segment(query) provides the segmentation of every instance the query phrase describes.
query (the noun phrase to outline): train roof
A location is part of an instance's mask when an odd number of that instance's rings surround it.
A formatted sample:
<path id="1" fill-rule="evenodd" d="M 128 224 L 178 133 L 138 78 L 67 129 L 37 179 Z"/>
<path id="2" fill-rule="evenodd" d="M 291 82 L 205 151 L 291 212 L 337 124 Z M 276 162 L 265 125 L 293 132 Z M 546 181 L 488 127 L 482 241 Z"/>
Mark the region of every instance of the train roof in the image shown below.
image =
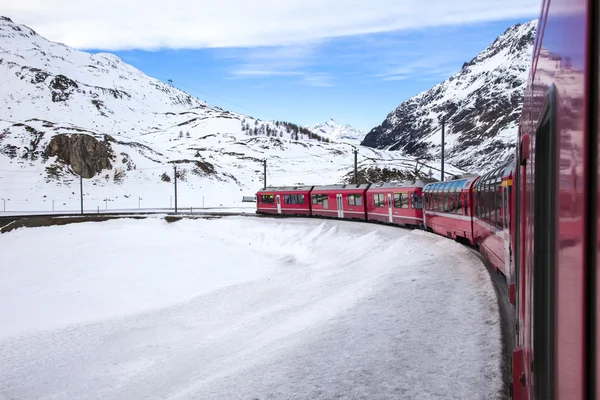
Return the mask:
<path id="1" fill-rule="evenodd" d="M 265 189 L 260 189 L 257 193 L 272 192 L 295 191 L 309 191 L 314 187 L 312 186 L 269 186 Z"/>
<path id="2" fill-rule="evenodd" d="M 397 188 L 413 188 L 418 187 L 423 188 L 426 184 L 425 182 L 418 180 L 420 181 L 404 181 L 382 182 L 372 184 L 369 190 L 374 189 Z"/>
<path id="3" fill-rule="evenodd" d="M 436 182 L 428 183 L 423 190 L 425 192 L 436 191 L 441 190 L 442 191 L 446 191 L 450 190 L 453 191 L 457 189 L 462 190 L 469 189 L 472 185 L 475 180 L 479 178 L 479 175 L 473 175 L 459 179 L 450 180 L 441 182 Z"/>
<path id="4" fill-rule="evenodd" d="M 313 190 L 315 191 L 332 190 L 364 190 L 369 188 L 370 184 L 335 184 L 333 185 L 328 185 L 314 186 Z"/>
<path id="5" fill-rule="evenodd" d="M 490 171 L 484 175 L 482 177 L 478 184 L 482 184 L 490 182 L 491 183 L 500 183 L 503 177 L 508 177 L 514 172 L 515 168 L 515 158 L 513 157 L 498 167 Z"/>

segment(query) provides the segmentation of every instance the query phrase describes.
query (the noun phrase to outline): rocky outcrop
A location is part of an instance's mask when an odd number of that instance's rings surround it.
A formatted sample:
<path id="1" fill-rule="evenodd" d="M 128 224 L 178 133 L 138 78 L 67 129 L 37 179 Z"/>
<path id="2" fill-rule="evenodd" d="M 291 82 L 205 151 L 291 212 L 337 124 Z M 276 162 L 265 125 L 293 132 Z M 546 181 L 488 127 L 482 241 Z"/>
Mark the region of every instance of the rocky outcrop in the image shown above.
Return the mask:
<path id="1" fill-rule="evenodd" d="M 398 150 L 409 156 L 428 158 L 441 156 L 441 118 L 446 120 L 446 160 L 461 168 L 474 172 L 483 172 L 500 164 L 513 154 L 519 119 L 535 35 L 537 19 L 522 25 L 518 24 L 508 29 L 480 54 L 469 62 L 465 62 L 460 72 L 434 87 L 407 100 L 387 116 L 383 122 L 368 133 L 361 144 L 380 149 Z"/>
<path id="2" fill-rule="evenodd" d="M 53 137 L 46 149 L 46 156 L 51 157 L 56 156 L 58 160 L 70 166 L 75 173 L 85 178 L 91 178 L 105 170 L 112 169 L 111 161 L 115 161 L 115 155 L 109 143 L 105 141 L 100 141 L 91 135 L 83 134 L 74 134 L 72 135 L 60 134 Z"/>
<path id="3" fill-rule="evenodd" d="M 52 101 L 57 102 L 66 101 L 77 88 L 79 87 L 77 83 L 63 75 L 58 75 L 50 82 L 49 86 L 52 91 Z"/>

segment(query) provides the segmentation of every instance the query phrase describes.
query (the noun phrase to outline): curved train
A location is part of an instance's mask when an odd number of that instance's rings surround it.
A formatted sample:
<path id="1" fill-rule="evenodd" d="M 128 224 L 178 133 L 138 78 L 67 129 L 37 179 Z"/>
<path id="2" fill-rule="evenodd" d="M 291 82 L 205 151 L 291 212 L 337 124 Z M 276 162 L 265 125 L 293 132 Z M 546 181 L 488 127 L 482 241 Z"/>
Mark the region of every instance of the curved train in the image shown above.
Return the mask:
<path id="1" fill-rule="evenodd" d="M 598 136 L 600 121 L 600 0 L 543 0 L 516 140 L 516 154 L 512 160 L 482 176 L 470 176 L 450 181 L 430 183 L 398 183 L 272 188 L 258 192 L 257 212 L 317 216 L 374 221 L 427 229 L 443 236 L 475 245 L 492 266 L 506 278 L 509 299 L 514 311 L 511 397 L 515 399 L 600 399 L 600 273 L 600 246 Z"/>

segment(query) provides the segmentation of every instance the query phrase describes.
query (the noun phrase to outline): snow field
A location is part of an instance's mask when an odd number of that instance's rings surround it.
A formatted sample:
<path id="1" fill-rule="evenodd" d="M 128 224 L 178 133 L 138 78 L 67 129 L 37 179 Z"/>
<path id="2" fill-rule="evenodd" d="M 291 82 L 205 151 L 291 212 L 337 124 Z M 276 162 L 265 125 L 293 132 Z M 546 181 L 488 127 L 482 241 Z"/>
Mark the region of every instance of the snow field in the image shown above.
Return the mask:
<path id="1" fill-rule="evenodd" d="M 172 399 L 361 398 L 396 399 L 400 398 L 495 399 L 502 386 L 500 329 L 495 293 L 487 271 L 478 259 L 461 245 L 424 232 L 346 221 L 229 217 L 209 220 L 182 220 L 170 224 L 159 218 L 107 221 L 11 231 L 0 239 L 0 321 L 0 398 L 73 399 Z"/>

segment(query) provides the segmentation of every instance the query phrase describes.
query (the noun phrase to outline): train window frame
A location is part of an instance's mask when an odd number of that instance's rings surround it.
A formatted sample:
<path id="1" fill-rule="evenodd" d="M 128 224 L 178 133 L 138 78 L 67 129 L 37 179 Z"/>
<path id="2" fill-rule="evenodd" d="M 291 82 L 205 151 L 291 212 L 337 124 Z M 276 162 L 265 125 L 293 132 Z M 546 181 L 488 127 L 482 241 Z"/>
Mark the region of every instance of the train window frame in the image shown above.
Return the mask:
<path id="1" fill-rule="evenodd" d="M 323 203 L 323 194 L 312 194 L 312 204 L 315 205 L 322 205 Z"/>

